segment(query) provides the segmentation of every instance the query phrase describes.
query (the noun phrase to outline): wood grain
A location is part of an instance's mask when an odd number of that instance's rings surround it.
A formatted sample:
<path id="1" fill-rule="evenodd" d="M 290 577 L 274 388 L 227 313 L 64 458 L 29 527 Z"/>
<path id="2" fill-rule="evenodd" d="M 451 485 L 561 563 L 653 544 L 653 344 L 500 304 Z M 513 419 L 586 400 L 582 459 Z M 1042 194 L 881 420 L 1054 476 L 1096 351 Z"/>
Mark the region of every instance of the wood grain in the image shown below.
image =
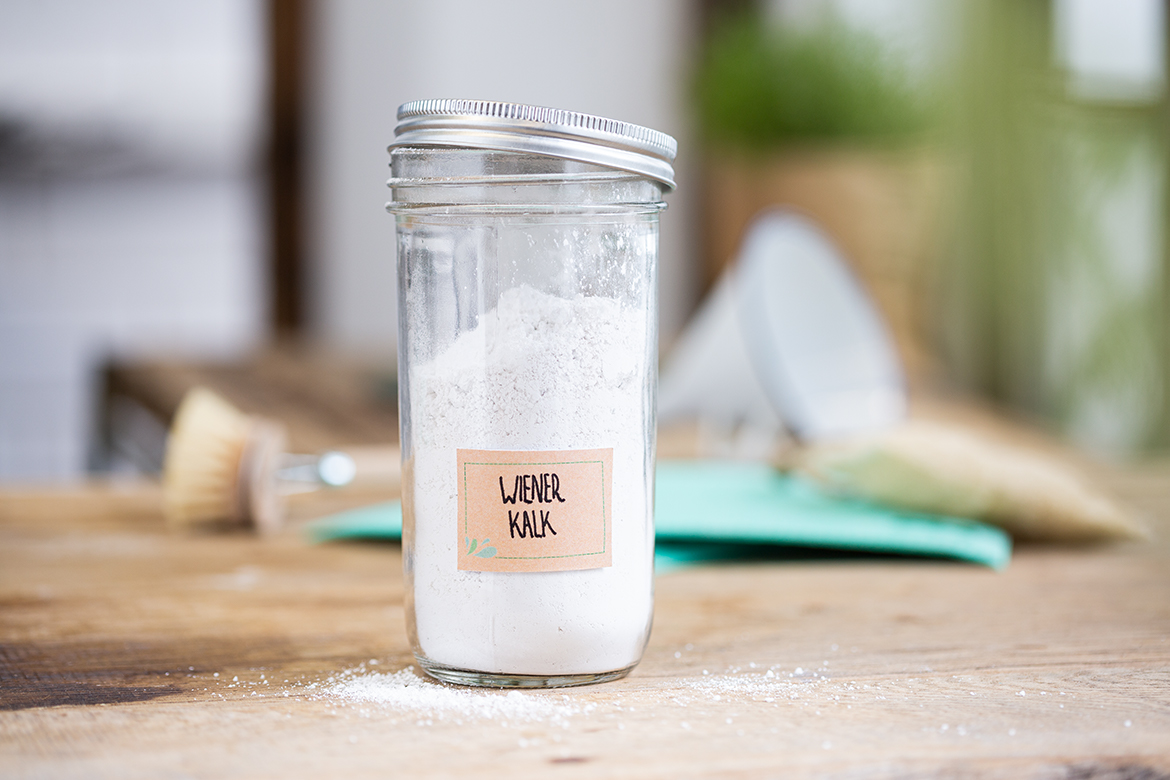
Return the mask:
<path id="1" fill-rule="evenodd" d="M 392 544 L 306 545 L 294 527 L 270 540 L 244 535 L 173 536 L 164 530 L 153 485 L 90 485 L 70 491 L 0 492 L 0 776 L 13 777 L 473 776 L 478 777 L 915 777 L 1170 778 L 1170 465 L 1104 475 L 1154 522 L 1157 541 L 1106 548 L 1024 547 L 1003 574 L 959 564 L 887 559 L 786 561 L 684 570 L 657 578 L 656 625 L 644 662 L 623 682 L 528 696 L 563 704 L 573 712 L 563 719 L 480 719 L 344 700 L 321 693 L 330 676 L 355 668 L 395 672 L 412 664 L 404 629 L 400 550 Z M 302 519 L 320 510 L 307 498 L 295 508 Z"/>

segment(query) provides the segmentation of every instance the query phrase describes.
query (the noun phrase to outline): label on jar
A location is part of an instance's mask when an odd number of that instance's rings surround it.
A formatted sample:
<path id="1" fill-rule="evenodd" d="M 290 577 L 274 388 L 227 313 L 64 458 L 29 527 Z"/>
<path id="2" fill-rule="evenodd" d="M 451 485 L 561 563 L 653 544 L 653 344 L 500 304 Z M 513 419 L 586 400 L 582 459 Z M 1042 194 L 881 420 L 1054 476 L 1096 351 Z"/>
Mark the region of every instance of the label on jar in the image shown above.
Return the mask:
<path id="1" fill-rule="evenodd" d="M 612 566 L 612 448 L 579 450 L 533 451 L 457 450 L 459 570 L 494 572 L 531 572 L 581 570 Z"/>

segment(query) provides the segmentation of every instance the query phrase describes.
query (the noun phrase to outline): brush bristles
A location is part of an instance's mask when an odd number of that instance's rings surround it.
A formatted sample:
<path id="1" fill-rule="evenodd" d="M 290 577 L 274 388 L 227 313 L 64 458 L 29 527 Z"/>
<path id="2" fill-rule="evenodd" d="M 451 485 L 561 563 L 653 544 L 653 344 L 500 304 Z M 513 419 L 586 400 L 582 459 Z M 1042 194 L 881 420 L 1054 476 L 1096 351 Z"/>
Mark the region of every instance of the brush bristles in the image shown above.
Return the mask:
<path id="1" fill-rule="evenodd" d="M 163 479 L 164 491 L 164 515 L 171 526 L 186 527 L 207 523 L 243 520 L 239 483 L 240 461 L 252 427 L 252 421 L 216 394 L 204 388 L 195 388 L 186 395 L 179 408 L 168 440 Z"/>

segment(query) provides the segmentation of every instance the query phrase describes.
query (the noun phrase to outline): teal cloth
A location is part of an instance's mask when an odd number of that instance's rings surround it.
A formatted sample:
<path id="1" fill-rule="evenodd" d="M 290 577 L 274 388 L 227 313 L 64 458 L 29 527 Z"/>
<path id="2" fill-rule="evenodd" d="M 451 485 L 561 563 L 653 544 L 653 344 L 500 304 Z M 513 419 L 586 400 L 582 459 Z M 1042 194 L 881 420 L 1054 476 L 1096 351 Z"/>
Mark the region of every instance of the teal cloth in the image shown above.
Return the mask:
<path id="1" fill-rule="evenodd" d="M 656 565 L 659 572 L 687 565 L 716 561 L 772 559 L 822 555 L 824 550 L 953 558 L 1001 569 L 1010 561 L 1011 541 L 1001 529 L 968 519 L 908 513 L 872 504 L 827 496 L 800 479 L 780 473 L 765 464 L 711 461 L 660 461 L 656 473 Z M 307 527 L 311 539 L 318 542 L 343 539 L 399 539 L 402 532 L 401 504 L 394 501 L 344 512 L 315 521 Z"/>

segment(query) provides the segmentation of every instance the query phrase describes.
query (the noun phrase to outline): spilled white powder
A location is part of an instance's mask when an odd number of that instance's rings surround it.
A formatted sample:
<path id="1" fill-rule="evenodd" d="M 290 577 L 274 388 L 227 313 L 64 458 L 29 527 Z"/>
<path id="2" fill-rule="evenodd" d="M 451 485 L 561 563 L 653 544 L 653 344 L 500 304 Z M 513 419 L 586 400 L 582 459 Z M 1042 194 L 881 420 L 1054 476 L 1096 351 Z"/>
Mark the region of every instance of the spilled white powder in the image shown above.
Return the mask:
<path id="1" fill-rule="evenodd" d="M 375 704 L 441 719 L 483 719 L 519 722 L 552 720 L 557 721 L 582 712 L 581 708 L 564 701 L 554 701 L 551 696 L 517 691 L 504 692 L 458 688 L 421 679 L 410 667 L 395 673 L 344 673 L 321 688 L 321 693 L 329 698 L 350 703 Z"/>
<path id="2" fill-rule="evenodd" d="M 650 519 L 653 457 L 646 452 L 645 433 L 653 424 L 653 332 L 647 307 L 622 305 L 616 299 L 580 295 L 566 300 L 523 285 L 501 293 L 497 306 L 434 358 L 423 362 L 412 356 L 409 380 L 413 491 L 404 504 L 413 515 L 413 556 L 408 555 L 406 576 L 413 579 L 413 616 L 417 650 L 429 661 L 454 668 L 497 673 L 540 675 L 600 673 L 627 668 L 639 660 L 648 636 L 652 605 L 653 525 Z M 612 515 L 612 567 L 578 571 L 507 573 L 459 571 L 456 449 L 559 450 L 613 448 Z"/>

